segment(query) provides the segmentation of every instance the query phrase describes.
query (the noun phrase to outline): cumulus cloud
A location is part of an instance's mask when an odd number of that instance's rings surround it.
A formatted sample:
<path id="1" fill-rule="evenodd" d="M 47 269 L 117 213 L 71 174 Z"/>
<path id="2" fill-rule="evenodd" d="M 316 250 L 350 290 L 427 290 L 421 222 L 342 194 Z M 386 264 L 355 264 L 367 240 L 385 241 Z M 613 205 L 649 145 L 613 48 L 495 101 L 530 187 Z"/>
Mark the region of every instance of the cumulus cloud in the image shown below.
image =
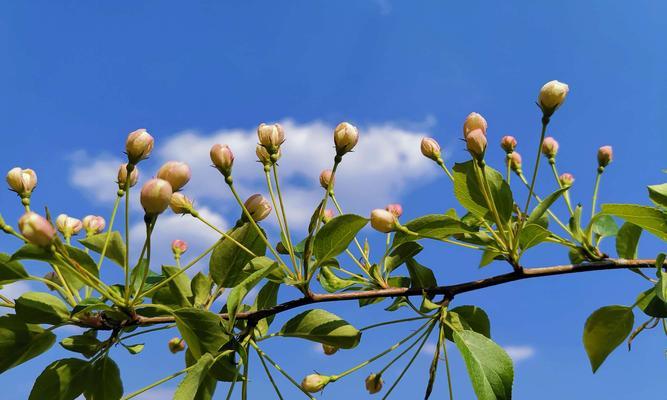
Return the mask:
<path id="1" fill-rule="evenodd" d="M 504 349 L 507 353 L 513 360 L 516 363 L 532 358 L 536 352 L 534 347 L 526 345 L 519 345 L 515 346 L 505 346 Z"/>
<path id="2" fill-rule="evenodd" d="M 107 155 L 98 155 L 94 156 L 83 150 L 78 150 L 70 158 L 71 163 L 70 178 L 71 183 L 76 187 L 81 189 L 89 197 L 98 202 L 110 202 L 114 200 L 117 187 L 115 180 L 117 176 L 119 166 L 123 161 L 119 158 Z"/>

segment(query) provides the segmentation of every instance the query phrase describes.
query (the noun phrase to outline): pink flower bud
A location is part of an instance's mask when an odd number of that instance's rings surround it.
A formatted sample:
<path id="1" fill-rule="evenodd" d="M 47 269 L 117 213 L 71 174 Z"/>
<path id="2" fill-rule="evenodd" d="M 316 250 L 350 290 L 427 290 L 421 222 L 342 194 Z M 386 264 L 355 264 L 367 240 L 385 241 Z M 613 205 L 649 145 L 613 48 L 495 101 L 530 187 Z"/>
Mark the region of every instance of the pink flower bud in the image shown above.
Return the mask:
<path id="1" fill-rule="evenodd" d="M 185 344 L 184 340 L 178 337 L 174 337 L 168 341 L 168 347 L 170 351 L 174 354 L 184 350 L 185 348 Z"/>
<path id="2" fill-rule="evenodd" d="M 19 220 L 18 225 L 22 234 L 30 243 L 44 247 L 51 245 L 56 235 L 56 231 L 49 221 L 34 212 L 26 212 Z"/>
<path id="3" fill-rule="evenodd" d="M 383 384 L 382 375 L 380 374 L 372 373 L 366 378 L 365 382 L 365 386 L 369 394 L 373 394 L 377 393 L 382 390 Z"/>
<path id="4" fill-rule="evenodd" d="M 127 163 L 123 163 L 119 168 L 117 178 L 117 182 L 120 190 L 124 190 L 125 188 L 127 177 Z M 135 166 L 130 174 L 130 181 L 129 183 L 130 187 L 135 186 L 138 180 L 139 176 L 139 170 Z"/>
<path id="5" fill-rule="evenodd" d="M 504 136 L 501 140 L 501 147 L 506 153 L 510 153 L 514 151 L 517 145 L 517 140 L 512 136 Z"/>
<path id="6" fill-rule="evenodd" d="M 234 160 L 234 156 L 231 150 L 228 145 L 216 144 L 211 147 L 210 153 L 210 157 L 215 167 L 226 177 L 231 175 L 232 168 Z"/>
<path id="7" fill-rule="evenodd" d="M 569 91 L 569 86 L 556 80 L 549 81 L 541 89 L 538 98 L 538 103 L 544 114 L 548 117 L 552 115 L 555 110 L 559 108 L 565 100 L 566 97 Z"/>
<path id="8" fill-rule="evenodd" d="M 511 170 L 518 174 L 522 174 L 522 158 L 520 154 L 515 151 L 508 155 L 506 159 L 506 163 L 509 163 Z"/>
<path id="9" fill-rule="evenodd" d="M 597 155 L 598 162 L 599 166 L 603 168 L 607 166 L 613 159 L 613 151 L 611 146 L 607 145 L 608 146 L 603 146 L 599 148 Z"/>
<path id="10" fill-rule="evenodd" d="M 569 173 L 564 173 L 560 175 L 559 180 L 562 186 L 571 186 L 575 180 L 573 175 Z"/>
<path id="11" fill-rule="evenodd" d="M 428 158 L 437 162 L 441 156 L 441 148 L 437 141 L 433 138 L 425 137 L 421 141 L 420 149 L 423 155 Z"/>
<path id="12" fill-rule="evenodd" d="M 32 169 L 23 169 L 16 167 L 7 172 L 6 180 L 10 189 L 18 194 L 22 197 L 29 197 L 33 190 L 37 184 L 37 177 L 35 173 Z"/>
<path id="13" fill-rule="evenodd" d="M 126 141 L 126 151 L 129 163 L 136 164 L 142 160 L 148 158 L 154 146 L 154 138 L 144 129 L 139 129 L 130 133 Z"/>
<path id="14" fill-rule="evenodd" d="M 465 140 L 466 140 L 467 149 L 473 157 L 475 159 L 479 161 L 483 159 L 487 145 L 487 141 L 486 137 L 481 129 L 476 129 L 469 132 L 468 133 Z"/>
<path id="15" fill-rule="evenodd" d="M 175 256 L 179 256 L 185 252 L 187 251 L 188 247 L 187 243 L 185 241 L 177 239 L 177 240 L 172 241 L 171 246 L 172 251 Z"/>
<path id="16" fill-rule="evenodd" d="M 336 353 L 339 349 L 338 347 L 322 344 L 322 348 L 325 355 L 332 355 Z"/>
<path id="17" fill-rule="evenodd" d="M 175 161 L 169 161 L 162 165 L 158 171 L 156 177 L 165 180 L 170 183 L 173 191 L 176 192 L 188 183 L 191 177 L 191 169 L 186 163 Z"/>
<path id="18" fill-rule="evenodd" d="M 552 159 L 557 155 L 559 149 L 559 145 L 557 141 L 552 137 L 546 137 L 543 142 L 542 147 L 542 152 L 547 158 Z"/>
<path id="19" fill-rule="evenodd" d="M 327 223 L 332 219 L 334 218 L 334 211 L 331 209 L 325 209 L 323 213 L 322 220 L 322 222 L 326 224 Z"/>
<path id="20" fill-rule="evenodd" d="M 247 199 L 244 204 L 253 219 L 258 222 L 266 218 L 271 212 L 272 208 L 269 202 L 260 194 L 254 194 Z"/>
<path id="21" fill-rule="evenodd" d="M 256 145 L 256 154 L 259 161 L 261 163 L 266 166 L 269 166 L 273 164 L 272 159 L 271 161 L 271 156 L 264 146 L 260 145 Z"/>
<path id="22" fill-rule="evenodd" d="M 335 182 L 335 176 L 333 176 L 333 174 L 332 170 L 327 169 L 322 171 L 319 177 L 319 181 L 322 188 L 327 189 L 328 189 L 331 183 L 332 189 Z"/>
<path id="23" fill-rule="evenodd" d="M 258 126 L 257 132 L 259 143 L 271 154 L 276 153 L 281 145 L 285 139 L 285 134 L 283 129 L 280 124 L 272 124 L 268 125 L 263 123 Z"/>
<path id="24" fill-rule="evenodd" d="M 172 211 L 177 214 L 191 214 L 194 210 L 193 201 L 189 198 L 181 193 L 177 192 L 172 194 L 169 205 Z"/>
<path id="25" fill-rule="evenodd" d="M 302 389 L 303 389 L 307 392 L 311 393 L 315 393 L 323 390 L 325 386 L 329 383 L 331 379 L 330 377 L 317 374 L 310 374 L 304 378 L 301 384 Z"/>
<path id="26" fill-rule="evenodd" d="M 88 215 L 82 219 L 83 228 L 86 230 L 87 236 L 99 233 L 103 231 L 106 225 L 105 219 L 100 216 Z"/>
<path id="27" fill-rule="evenodd" d="M 385 209 L 391 213 L 397 218 L 401 217 L 403 213 L 403 210 L 401 205 L 396 203 L 391 204 L 387 205 Z"/>
<path id="28" fill-rule="evenodd" d="M 346 153 L 350 151 L 355 147 L 358 142 L 359 136 L 358 131 L 356 127 L 346 122 L 342 122 L 338 125 L 337 125 L 334 131 L 334 139 L 337 155 L 341 156 Z"/>
<path id="29" fill-rule="evenodd" d="M 60 214 L 56 219 L 56 226 L 59 231 L 67 238 L 77 234 L 83 228 L 83 224 L 81 220 L 74 218 L 70 217 L 65 214 Z"/>
<path id="30" fill-rule="evenodd" d="M 463 131 L 464 139 L 467 139 L 468 134 L 473 131 L 478 129 L 482 131 L 483 135 L 487 136 L 486 135 L 487 127 L 487 122 L 482 115 L 475 112 L 471 112 L 466 118 L 463 125 Z"/>
<path id="31" fill-rule="evenodd" d="M 397 227 L 397 219 L 395 215 L 388 211 L 384 209 L 374 209 L 371 213 L 370 220 L 371 226 L 375 229 L 380 232 L 387 233 L 394 231 Z"/>
<path id="32" fill-rule="evenodd" d="M 145 183 L 141 189 L 140 200 L 146 214 L 155 215 L 159 214 L 166 210 L 170 203 L 173 192 L 170 184 L 165 180 L 157 178 L 154 178 Z"/>

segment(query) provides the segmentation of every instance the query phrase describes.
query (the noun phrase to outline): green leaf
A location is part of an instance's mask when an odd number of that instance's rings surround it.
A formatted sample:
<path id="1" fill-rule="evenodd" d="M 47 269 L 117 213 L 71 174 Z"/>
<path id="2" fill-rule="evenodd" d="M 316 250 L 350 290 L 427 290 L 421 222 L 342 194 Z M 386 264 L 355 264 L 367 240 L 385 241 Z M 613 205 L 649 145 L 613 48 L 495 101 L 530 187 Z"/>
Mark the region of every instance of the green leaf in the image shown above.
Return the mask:
<path id="1" fill-rule="evenodd" d="M 431 269 L 420 264 L 414 259 L 410 259 L 406 261 L 406 265 L 410 275 L 411 287 L 416 288 L 431 288 L 437 286 L 437 282 L 433 272 Z"/>
<path id="2" fill-rule="evenodd" d="M 185 273 L 181 273 L 173 279 L 167 284 L 170 290 L 176 306 L 187 307 L 193 306 L 189 300 L 192 296 L 191 284 L 189 277 Z M 174 266 L 162 266 L 162 272 L 166 279 L 177 274 L 181 269 Z"/>
<path id="3" fill-rule="evenodd" d="M 352 278 L 348 278 L 344 279 L 339 277 L 334 273 L 330 267 L 326 266 L 322 266 L 319 271 L 318 277 L 317 278 L 321 285 L 327 292 L 331 293 L 348 288 L 354 285 L 361 284 L 362 281 Z"/>
<path id="4" fill-rule="evenodd" d="M 124 345 L 124 346 L 128 351 L 130 354 L 134 355 L 138 354 L 142 352 L 145 346 L 145 344 L 143 343 L 138 343 L 140 344 L 128 345 Z"/>
<path id="5" fill-rule="evenodd" d="M 629 222 L 625 222 L 621 227 L 618 232 L 616 239 L 616 250 L 619 257 L 626 259 L 633 259 L 637 258 L 639 240 L 642 232 L 642 228 Z"/>
<path id="6" fill-rule="evenodd" d="M 22 265 L 22 264 L 17 261 L 11 261 L 11 256 L 5 253 L 0 253 L 0 285 L 4 285 L 21 280 L 27 279 L 29 275 Z"/>
<path id="7" fill-rule="evenodd" d="M 530 214 L 527 220 L 526 224 L 537 224 L 540 219 L 559 197 L 569 189 L 569 187 L 564 187 L 559 189 L 552 193 L 542 200 L 542 202 L 536 206 Z"/>
<path id="8" fill-rule="evenodd" d="M 125 254 L 125 245 L 121 234 L 117 231 L 113 231 L 110 235 L 109 243 L 105 253 L 105 257 L 122 267 L 124 266 Z M 101 255 L 101 253 L 108 235 L 108 232 L 105 232 L 97 234 L 78 240 L 85 247 Z"/>
<path id="9" fill-rule="evenodd" d="M 209 354 L 204 354 L 188 372 L 177 388 L 173 398 L 175 400 L 194 400 L 200 386 L 204 381 L 210 369 L 214 362 L 214 358 Z"/>
<path id="10" fill-rule="evenodd" d="M 484 250 L 480 261 L 479 266 L 481 268 L 489 264 L 495 260 L 500 260 L 504 259 L 504 255 L 495 249 L 489 247 Z"/>
<path id="11" fill-rule="evenodd" d="M 654 287 L 640 294 L 637 299 L 636 304 L 639 309 L 647 315 L 651 317 L 662 318 L 667 318 L 667 303 L 659 299 L 656 293 L 656 287 Z"/>
<path id="12" fill-rule="evenodd" d="M 406 242 L 394 248 L 390 254 L 385 258 L 384 263 L 385 269 L 387 273 L 390 273 L 408 260 L 412 258 L 422 251 L 423 247 L 419 244 L 415 242 Z"/>
<path id="13" fill-rule="evenodd" d="M 628 204 L 602 204 L 602 212 L 606 214 L 614 215 L 636 225 L 657 236 L 663 240 L 667 240 L 667 214 L 655 208 L 644 206 Z"/>
<path id="14" fill-rule="evenodd" d="M 192 302 L 196 307 L 204 305 L 208 300 L 210 296 L 213 283 L 212 279 L 208 275 L 198 272 L 193 278 L 191 282 Z"/>
<path id="15" fill-rule="evenodd" d="M 70 313 L 64 303 L 58 298 L 50 294 L 41 292 L 27 292 L 20 296 L 16 301 L 15 308 L 17 316 L 26 322 L 39 324 L 41 323 L 55 325 L 59 324 L 68 320 Z"/>
<path id="16" fill-rule="evenodd" d="M 102 344 L 95 336 L 87 334 L 77 335 L 68 337 L 63 339 L 60 343 L 62 347 L 70 351 L 82 354 L 87 358 L 90 358 L 97 353 L 100 348 Z"/>
<path id="17" fill-rule="evenodd" d="M 220 243 L 216 246 L 212 253 L 209 264 L 209 270 L 212 278 L 215 283 L 222 287 L 229 288 L 236 286 L 248 275 L 243 269 L 247 263 L 255 257 L 244 250 L 228 239 L 222 239 Z M 251 251 L 257 256 L 264 256 L 266 251 L 266 245 L 256 230 L 251 223 L 247 223 L 228 232 L 231 237 Z"/>
<path id="18" fill-rule="evenodd" d="M 527 224 L 521 231 L 519 238 L 519 245 L 521 249 L 526 250 L 539 244 L 545 241 L 551 234 L 550 232 L 541 226 L 536 224 Z"/>
<path id="19" fill-rule="evenodd" d="M 215 313 L 205 310 L 194 308 L 183 308 L 173 312 L 178 329 L 195 359 L 199 358 L 206 353 L 211 353 L 215 354 L 223 345 L 229 341 L 229 336 L 224 330 L 221 317 Z"/>
<path id="20" fill-rule="evenodd" d="M 443 239 L 455 234 L 474 233 L 476 229 L 459 220 L 451 215 L 432 214 L 419 217 L 403 225 L 410 231 L 418 234 L 420 236 L 410 235 L 400 232 L 396 232 L 393 241 L 392 247 L 396 247 L 404 242 L 418 240 L 422 238 Z"/>
<path id="21" fill-rule="evenodd" d="M 0 318 L 0 373 L 4 372 L 41 354 L 48 350 L 54 344 L 56 336 L 51 332 L 44 329 L 38 325 L 27 324 L 14 315 L 7 315 Z"/>
<path id="22" fill-rule="evenodd" d="M 667 273 L 664 268 L 665 259 L 666 257 L 664 253 L 660 253 L 656 258 L 656 264 L 658 280 L 655 287 L 656 294 L 659 299 L 664 302 L 667 302 Z"/>
<path id="23" fill-rule="evenodd" d="M 654 185 L 648 186 L 649 197 L 656 205 L 667 208 L 667 183 L 662 183 L 664 184 Z"/>
<path id="24" fill-rule="evenodd" d="M 280 285 L 274 282 L 269 281 L 259 291 L 251 310 L 261 310 L 271 308 L 277 304 L 277 298 L 280 287 Z M 268 329 L 275 316 L 273 315 L 257 321 L 256 332 L 261 336 L 265 335 L 268 331 Z"/>
<path id="25" fill-rule="evenodd" d="M 456 163 L 453 168 L 455 196 L 462 206 L 478 217 L 493 220 L 492 216 L 483 194 L 477 172 L 473 160 L 462 163 Z M 511 189 L 507 183 L 503 178 L 502 174 L 487 165 L 484 171 L 490 187 L 491 197 L 497 209 L 502 222 L 506 222 L 510 220 L 514 204 Z M 481 171 L 479 175 L 481 179 Z"/>
<path id="26" fill-rule="evenodd" d="M 470 330 L 453 331 L 454 341 L 462 356 L 466 365 L 473 387 L 478 399 L 483 400 L 503 400 L 512 398 L 512 387 L 514 374 L 512 360 L 502 348 L 485 336 Z"/>
<path id="27" fill-rule="evenodd" d="M 585 238 L 585 235 L 581 228 L 581 221 L 582 207 L 579 203 L 574 209 L 572 217 L 569 218 L 569 227 L 573 237 L 578 241 L 583 242 Z"/>
<path id="28" fill-rule="evenodd" d="M 287 337 L 296 337 L 341 348 L 348 349 L 356 347 L 361 339 L 361 332 L 344 320 L 334 314 L 322 309 L 313 309 L 301 313 L 287 321 L 278 334 Z"/>
<path id="29" fill-rule="evenodd" d="M 490 321 L 485 311 L 479 307 L 470 305 L 465 305 L 454 308 L 448 312 L 455 312 L 464 323 L 464 329 L 468 329 L 481 334 L 491 339 L 490 325 Z"/>
<path id="30" fill-rule="evenodd" d="M 28 243 L 19 248 L 10 258 L 11 261 L 22 260 L 33 260 L 44 261 L 50 263 L 57 263 L 58 261 L 53 253 L 50 249 L 31 244 Z"/>
<path id="31" fill-rule="evenodd" d="M 590 315 L 585 324 L 583 336 L 583 342 L 594 374 L 610 353 L 624 341 L 632 331 L 634 320 L 634 316 L 631 307 L 621 306 L 616 305 L 603 307 L 597 310 Z"/>
<path id="32" fill-rule="evenodd" d="M 73 400 L 83 393 L 86 386 L 89 382 L 88 376 L 89 368 L 88 363 L 82 360 L 73 358 L 68 358 L 53 362 L 42 372 L 36 380 L 29 396 L 29 400 L 41 400 L 45 399 L 56 400 Z"/>
<path id="33" fill-rule="evenodd" d="M 325 224 L 315 235 L 313 244 L 314 254 L 318 262 L 318 265 L 336 256 L 346 250 L 356 235 L 367 223 L 369 219 L 353 214 L 346 214 L 335 217 Z"/>
<path id="34" fill-rule="evenodd" d="M 227 299 L 227 311 L 229 316 L 228 325 L 231 332 L 234 325 L 236 314 L 245 297 L 249 291 L 257 285 L 260 281 L 271 273 L 273 269 L 278 267 L 279 263 L 276 262 L 260 270 L 254 272 L 232 289 Z"/>
<path id="35" fill-rule="evenodd" d="M 619 229 L 614 219 L 609 215 L 597 213 L 591 220 L 586 230 L 588 236 L 590 237 L 591 232 L 597 234 L 600 238 L 616 236 Z"/>
<path id="36" fill-rule="evenodd" d="M 85 395 L 86 400 L 117 400 L 121 399 L 123 392 L 123 385 L 120 375 L 120 371 L 116 363 L 109 356 L 104 356 L 96 361 L 91 365 L 89 374 L 90 384 L 86 386 Z"/>

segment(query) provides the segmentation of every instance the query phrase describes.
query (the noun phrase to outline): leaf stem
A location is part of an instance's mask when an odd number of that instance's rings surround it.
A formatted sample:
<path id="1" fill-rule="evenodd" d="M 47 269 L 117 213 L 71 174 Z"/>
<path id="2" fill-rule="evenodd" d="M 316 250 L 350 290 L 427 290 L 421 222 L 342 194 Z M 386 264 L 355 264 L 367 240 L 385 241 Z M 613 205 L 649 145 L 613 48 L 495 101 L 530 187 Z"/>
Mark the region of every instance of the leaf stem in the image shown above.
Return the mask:
<path id="1" fill-rule="evenodd" d="M 591 218 L 595 217 L 596 209 L 597 198 L 602 172 L 599 168 L 596 176 L 593 195 L 592 199 L 591 214 Z"/>
<path id="2" fill-rule="evenodd" d="M 561 190 L 563 187 L 563 185 L 560 180 L 555 161 L 555 158 L 550 158 L 549 163 L 551 167 L 552 172 L 559 187 Z M 572 217 L 574 213 L 571 204 L 569 196 L 569 191 L 567 191 L 563 193 L 563 197 L 567 206 L 569 212 Z"/>
<path id="3" fill-rule="evenodd" d="M 298 267 L 294 251 L 294 246 L 293 246 L 287 218 L 280 187 L 279 181 L 277 164 L 274 163 L 272 166 L 276 189 L 278 195 L 285 233 L 288 244 L 287 248 L 291 259 L 295 269 Z M 276 215 L 278 213 L 276 209 Z"/>
<path id="4" fill-rule="evenodd" d="M 272 385 L 277 395 L 280 400 L 284 400 L 283 399 L 282 395 L 267 366 L 263 356 L 255 349 L 256 352 L 259 358 L 264 370 Z"/>
<path id="5" fill-rule="evenodd" d="M 109 244 L 114 223 L 116 214 L 119 207 L 120 201 L 122 197 L 120 190 L 116 197 L 111 215 L 106 237 L 100 256 L 97 266 L 98 271 L 99 271 L 103 262 Z"/>
<path id="6" fill-rule="evenodd" d="M 230 235 L 218 228 L 213 225 L 208 221 L 201 216 L 197 211 L 193 210 L 191 214 L 193 217 L 199 220 L 220 234 L 226 239 L 230 241 L 240 248 L 253 257 L 258 257 L 254 252 L 250 250 L 245 246 L 236 240 Z"/>
<path id="7" fill-rule="evenodd" d="M 371 264 L 367 256 L 358 240 L 355 235 L 353 239 L 355 243 L 356 246 L 360 252 L 367 266 L 370 266 Z M 332 188 L 330 195 L 330 196 L 334 205 L 337 210 L 341 215 L 344 214 L 342 209 L 336 198 Z"/>
<path id="8" fill-rule="evenodd" d="M 268 362 L 286 378 L 296 387 L 303 393 L 311 400 L 317 400 L 303 389 L 299 383 L 298 383 L 288 374 L 274 361 L 262 350 L 260 349 L 254 341 L 249 341 L 250 345 L 257 351 L 260 356 L 265 358 Z"/>

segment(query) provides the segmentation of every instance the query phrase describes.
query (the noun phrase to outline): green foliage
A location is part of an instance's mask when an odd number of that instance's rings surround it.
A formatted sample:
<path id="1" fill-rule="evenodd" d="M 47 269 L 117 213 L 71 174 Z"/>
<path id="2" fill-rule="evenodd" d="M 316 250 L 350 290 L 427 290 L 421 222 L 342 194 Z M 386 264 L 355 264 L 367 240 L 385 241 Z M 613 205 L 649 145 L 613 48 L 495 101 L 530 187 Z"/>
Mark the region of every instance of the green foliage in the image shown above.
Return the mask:
<path id="1" fill-rule="evenodd" d="M 5 253 L 0 253 L 0 285 L 4 285 L 28 278 L 28 273 L 19 261 L 11 261 L 11 256 Z"/>
<path id="2" fill-rule="evenodd" d="M 249 261 L 255 258 L 230 240 L 223 238 L 214 250 L 211 256 L 209 264 L 209 268 L 212 279 L 218 285 L 222 287 L 229 288 L 234 287 L 244 280 L 247 275 L 243 269 Z M 266 251 L 266 246 L 257 232 L 254 228 L 251 223 L 246 223 L 241 226 L 227 233 L 239 243 L 243 245 L 257 256 L 263 256 Z"/>
<path id="3" fill-rule="evenodd" d="M 50 331 L 44 329 L 38 325 L 26 323 L 13 314 L 0 317 L 0 355 L 0 373 L 23 363 L 45 352 L 53 346 L 56 336 Z"/>
<path id="4" fill-rule="evenodd" d="M 359 343 L 361 336 L 361 332 L 344 320 L 337 316 L 327 311 L 319 309 L 313 309 L 301 313 L 292 318 L 283 325 L 279 332 L 281 336 L 301 338 L 340 348 L 348 349 L 356 347 Z"/>
<path id="5" fill-rule="evenodd" d="M 479 168 L 475 166 L 475 164 L 472 160 L 464 163 L 456 163 L 453 169 L 454 181 L 454 192 L 456 197 L 460 204 L 477 217 L 493 221 L 489 207 L 482 192 L 480 184 L 481 172 Z M 508 222 L 512 214 L 514 204 L 511 189 L 500 173 L 492 168 L 487 166 L 483 170 L 490 187 L 490 194 L 497 209 L 502 222 Z"/>
<path id="6" fill-rule="evenodd" d="M 392 246 L 395 248 L 407 241 L 416 240 L 423 238 L 428 238 L 437 240 L 444 239 L 456 234 L 475 233 L 476 229 L 464 223 L 454 216 L 443 214 L 432 214 L 419 217 L 403 225 L 410 231 L 418 234 L 418 236 L 407 234 L 403 232 L 396 232 Z"/>
<path id="7" fill-rule="evenodd" d="M 50 294 L 41 292 L 28 292 L 20 296 L 16 301 L 16 315 L 25 322 L 36 324 L 50 324 L 55 325 L 68 321 L 70 313 L 65 304 L 58 298 Z"/>
<path id="8" fill-rule="evenodd" d="M 324 225 L 317 233 L 314 238 L 313 247 L 314 255 L 319 264 L 327 261 L 343 252 L 350 244 L 356 235 L 368 222 L 367 218 L 352 214 L 348 214 L 335 217 Z"/>
<path id="9" fill-rule="evenodd" d="M 105 232 L 89 236 L 79 241 L 83 246 L 99 254 L 101 254 L 108 236 L 109 236 L 108 243 L 105 254 L 105 257 L 122 267 L 124 266 L 125 254 L 126 251 L 125 244 L 121 235 L 117 230 L 109 233 Z"/>
<path id="10" fill-rule="evenodd" d="M 628 336 L 632 330 L 634 319 L 634 315 L 631 307 L 619 306 L 607 306 L 599 309 L 590 315 L 585 324 L 583 336 L 583 341 L 593 372 L 596 372 L 600 366 L 612 351 L 622 343 Z"/>
<path id="11" fill-rule="evenodd" d="M 116 363 L 109 356 L 103 356 L 92 363 L 89 368 L 89 380 L 84 393 L 87 400 L 119 400 L 123 393 L 123 385 L 121 380 L 120 371 Z"/>
<path id="12" fill-rule="evenodd" d="M 56 361 L 46 367 L 36 380 L 30 393 L 29 400 L 41 400 L 45 399 L 62 400 L 73 400 L 83 393 L 89 383 L 89 364 L 83 360 L 72 358 L 69 358 Z"/>

